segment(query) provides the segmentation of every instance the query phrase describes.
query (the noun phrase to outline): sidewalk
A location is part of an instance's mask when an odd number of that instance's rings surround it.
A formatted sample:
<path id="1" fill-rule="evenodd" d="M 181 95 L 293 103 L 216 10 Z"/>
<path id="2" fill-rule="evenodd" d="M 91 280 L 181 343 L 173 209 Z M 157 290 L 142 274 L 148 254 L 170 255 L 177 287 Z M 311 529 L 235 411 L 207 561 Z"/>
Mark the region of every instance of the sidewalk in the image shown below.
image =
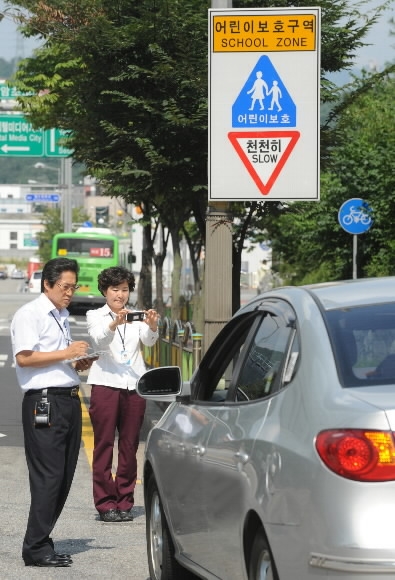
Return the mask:
<path id="1" fill-rule="evenodd" d="M 21 548 L 26 525 L 30 500 L 28 477 L 23 447 L 0 447 L 1 467 L 0 477 L 1 501 L 0 534 L 2 540 L 0 551 L 0 580 L 65 579 L 89 579 L 126 577 L 130 580 L 149 580 L 146 550 L 143 491 L 141 483 L 136 486 L 134 513 L 134 521 L 110 524 L 101 522 L 93 505 L 91 470 L 87 455 L 82 443 L 75 477 L 68 500 L 53 532 L 53 537 L 57 551 L 72 554 L 73 564 L 67 568 L 45 568 L 25 567 L 21 555 Z M 144 446 L 143 441 L 139 447 L 138 461 L 139 469 L 138 478 L 140 482 Z M 89 388 L 83 385 L 82 402 L 89 402 Z"/>

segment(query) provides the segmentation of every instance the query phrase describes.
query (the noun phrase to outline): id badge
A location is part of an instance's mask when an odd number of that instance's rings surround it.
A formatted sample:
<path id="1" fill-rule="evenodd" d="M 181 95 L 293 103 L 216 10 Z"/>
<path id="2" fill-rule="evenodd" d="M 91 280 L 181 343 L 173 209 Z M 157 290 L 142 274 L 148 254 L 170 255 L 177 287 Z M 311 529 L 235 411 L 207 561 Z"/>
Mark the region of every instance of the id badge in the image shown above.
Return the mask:
<path id="1" fill-rule="evenodd" d="M 129 362 L 129 353 L 127 351 L 123 350 L 122 352 L 121 350 L 121 363 L 124 364 L 128 364 Z"/>

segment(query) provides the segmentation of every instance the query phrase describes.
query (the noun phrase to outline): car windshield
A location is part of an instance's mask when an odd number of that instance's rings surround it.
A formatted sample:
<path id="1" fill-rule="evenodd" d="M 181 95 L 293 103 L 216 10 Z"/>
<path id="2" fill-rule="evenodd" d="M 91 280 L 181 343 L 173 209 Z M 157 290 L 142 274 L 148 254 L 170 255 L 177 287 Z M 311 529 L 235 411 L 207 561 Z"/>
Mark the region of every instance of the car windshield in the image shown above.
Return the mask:
<path id="1" fill-rule="evenodd" d="M 385 304 L 376 304 L 326 311 L 325 316 L 327 320 L 329 333 L 332 343 L 335 357 L 344 387 L 370 386 L 395 383 L 395 302 Z"/>

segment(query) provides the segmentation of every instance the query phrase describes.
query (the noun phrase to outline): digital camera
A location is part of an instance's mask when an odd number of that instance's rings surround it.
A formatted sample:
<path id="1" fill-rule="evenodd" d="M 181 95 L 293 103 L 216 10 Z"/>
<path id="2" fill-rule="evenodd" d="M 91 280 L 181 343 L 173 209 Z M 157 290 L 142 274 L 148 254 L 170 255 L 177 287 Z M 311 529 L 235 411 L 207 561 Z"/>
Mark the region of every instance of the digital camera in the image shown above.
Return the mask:
<path id="1" fill-rule="evenodd" d="M 126 316 L 127 323 L 128 322 L 139 321 L 143 321 L 145 317 L 145 313 L 142 311 L 136 311 L 132 312 L 128 312 Z"/>

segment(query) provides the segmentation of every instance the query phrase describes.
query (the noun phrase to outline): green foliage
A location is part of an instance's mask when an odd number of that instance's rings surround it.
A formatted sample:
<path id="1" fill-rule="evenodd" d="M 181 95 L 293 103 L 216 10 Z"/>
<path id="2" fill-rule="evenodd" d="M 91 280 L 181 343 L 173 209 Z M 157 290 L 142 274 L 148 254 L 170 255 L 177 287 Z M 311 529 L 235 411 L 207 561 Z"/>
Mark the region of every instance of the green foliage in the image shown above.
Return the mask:
<path id="1" fill-rule="evenodd" d="M 51 257 L 51 243 L 55 234 L 63 231 L 63 225 L 61 221 L 59 209 L 49 209 L 45 211 L 43 216 L 42 223 L 44 226 L 44 230 L 36 234 L 39 246 L 38 252 L 40 259 L 43 263 L 47 262 Z"/>
<path id="2" fill-rule="evenodd" d="M 30 9 L 31 17 L 25 24 L 27 34 L 39 33 L 45 40 L 44 47 L 22 63 L 15 80 L 20 90 L 36 92 L 37 96 L 23 99 L 22 106 L 37 127 L 58 127 L 73 132 L 68 145 L 75 150 L 75 158 L 85 164 L 88 173 L 99 178 L 108 194 L 122 197 L 129 202 L 143 203 L 172 232 L 174 252 L 184 223 L 192 214 L 204 240 L 207 197 L 207 3 L 200 0 L 143 0 L 139 2 L 99 0 L 54 0 L 50 3 L 22 0 L 13 4 Z M 236 266 L 246 239 L 269 234 L 279 259 L 296 280 L 303 280 L 324 264 L 320 271 L 332 277 L 345 276 L 350 270 L 346 245 L 350 240 L 337 223 L 338 203 L 349 196 L 350 184 L 340 168 L 327 169 L 333 148 L 337 145 L 336 121 L 352 104 L 352 98 L 340 100 L 341 92 L 327 77 L 328 73 L 351 67 L 357 50 L 381 8 L 369 15 L 365 10 L 366 0 L 353 5 L 346 1 L 325 0 L 318 3 L 322 7 L 321 100 L 333 107 L 326 115 L 321 149 L 325 172 L 322 178 L 322 201 L 318 203 L 294 203 L 284 210 L 276 204 L 231 204 L 238 218 L 234 233 L 234 256 Z M 270 6 L 269 1 L 235 0 L 232 6 L 244 8 Z M 295 6 L 288 0 L 278 0 L 277 7 Z M 304 6 L 316 6 L 317 2 L 303 2 Z M 348 163 L 347 173 L 352 174 L 354 168 Z M 368 80 L 364 79 L 360 92 Z M 345 153 L 351 161 L 350 152 Z"/>
<path id="3" fill-rule="evenodd" d="M 51 246 L 54 235 L 60 232 L 63 232 L 63 225 L 60 214 L 60 210 L 55 208 L 49 208 L 44 211 L 41 223 L 44 225 L 44 229 L 36 234 L 39 246 L 38 251 L 39 256 L 42 262 L 48 261 L 51 257 Z M 87 220 L 88 216 L 82 208 L 72 208 L 72 220 L 73 224 L 80 224 Z"/>
<path id="4" fill-rule="evenodd" d="M 122 0 L 115 4 L 106 0 L 86 0 L 76 3 L 70 0 L 47 3 L 25 0 L 14 4 L 30 9 L 32 15 L 25 25 L 27 34 L 39 33 L 46 41 L 44 48 L 22 63 L 16 78 L 19 88 L 40 95 L 22 100 L 24 110 L 30 113 L 36 126 L 50 127 L 55 126 L 72 131 L 73 135 L 69 144 L 75 151 L 75 158 L 86 163 L 88 173 L 99 176 L 110 194 L 127 196 L 129 201 L 151 201 L 160 211 L 162 219 L 182 212 L 176 219 L 178 228 L 191 212 L 201 213 L 195 217 L 200 228 L 204 222 L 201 212 L 205 211 L 207 148 L 207 4 L 199 0 L 161 1 L 143 0 L 137 4 Z M 360 13 L 345 1 L 335 3 L 327 0 L 319 3 L 322 7 L 322 45 L 323 102 L 335 99 L 335 89 L 325 81 L 325 74 L 350 66 L 356 50 L 362 43 L 362 38 L 375 18 L 375 14 L 362 19 Z M 234 1 L 234 7 L 266 7 L 268 2 Z M 289 6 L 289 1 L 280 1 L 279 6 Z"/>
<path id="5" fill-rule="evenodd" d="M 369 84 L 369 88 L 354 94 L 354 98 L 340 115 L 334 130 L 336 146 L 331 149 L 327 164 L 328 170 L 321 175 L 321 202 L 301 202 L 289 204 L 274 221 L 267 219 L 264 223 L 273 245 L 273 250 L 279 271 L 286 278 L 288 270 L 294 272 L 294 283 L 352 278 L 352 236 L 344 231 L 338 223 L 338 211 L 345 201 L 354 197 L 359 197 L 368 202 L 372 209 L 374 222 L 369 231 L 357 237 L 357 263 L 358 277 L 390 275 L 395 274 L 395 244 L 393 240 L 393 217 L 395 213 L 395 174 L 393 170 L 395 154 L 395 136 L 392 123 L 388 121 L 395 118 L 395 106 L 393 97 L 395 89 L 395 77 L 389 74 Z"/>

